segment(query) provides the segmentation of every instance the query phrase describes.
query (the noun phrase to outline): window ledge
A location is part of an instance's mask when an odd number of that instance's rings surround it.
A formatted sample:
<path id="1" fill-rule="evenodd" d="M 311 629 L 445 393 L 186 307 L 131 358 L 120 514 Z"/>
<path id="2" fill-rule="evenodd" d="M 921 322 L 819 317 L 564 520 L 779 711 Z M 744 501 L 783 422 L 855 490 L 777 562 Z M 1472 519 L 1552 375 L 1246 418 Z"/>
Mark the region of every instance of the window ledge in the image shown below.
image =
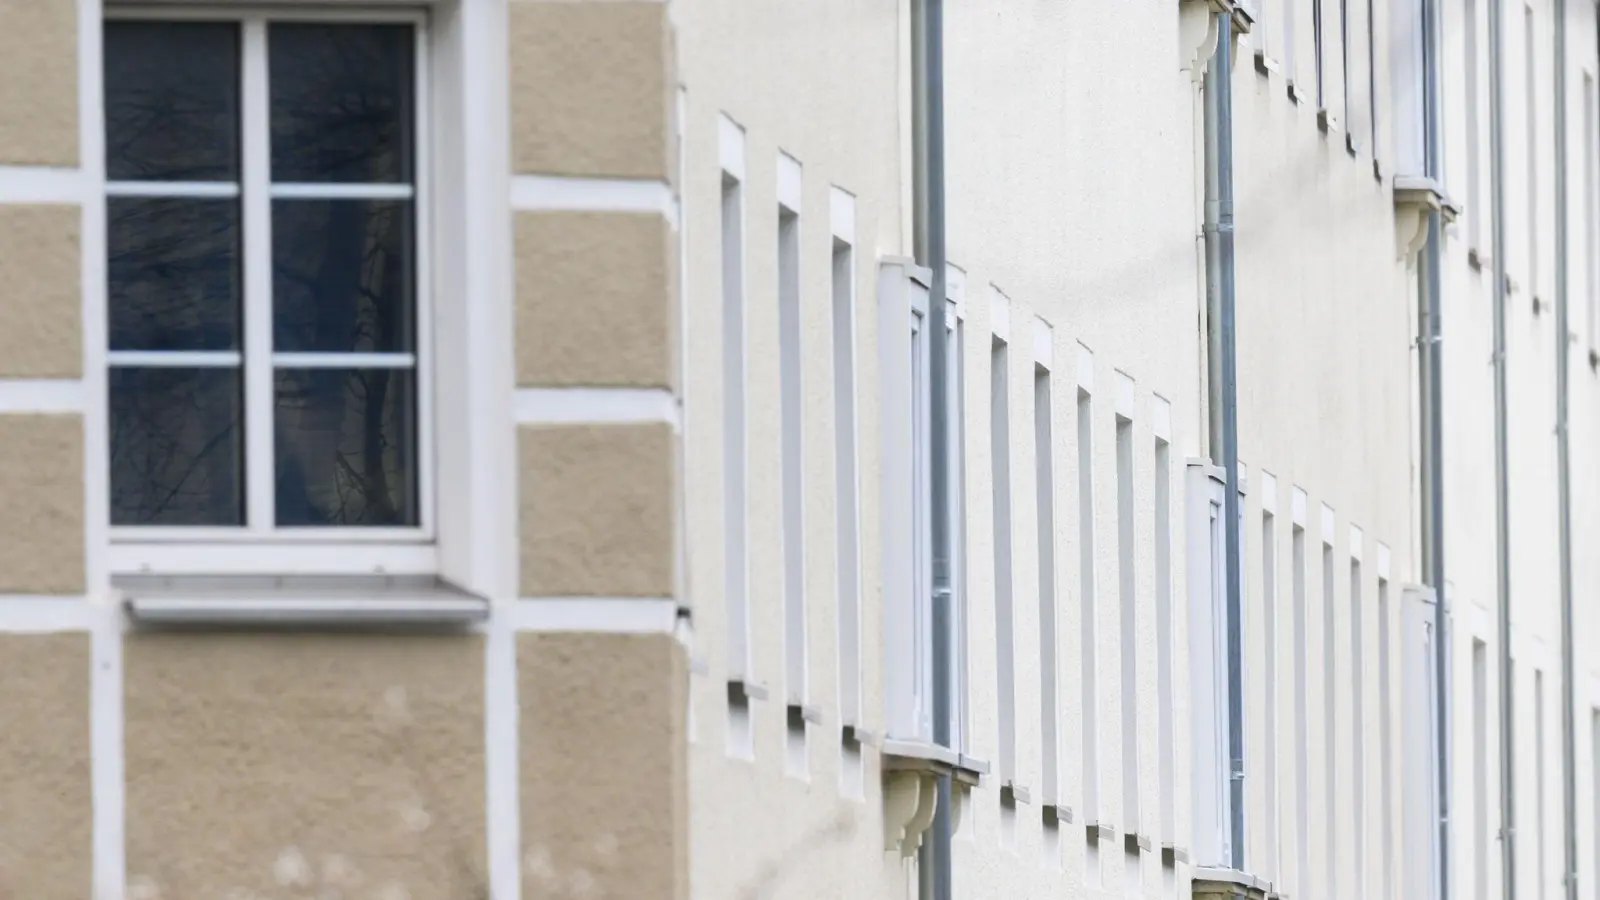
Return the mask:
<path id="1" fill-rule="evenodd" d="M 857 750 L 862 746 L 877 746 L 878 739 L 875 733 L 857 724 L 846 723 L 842 726 L 841 733 L 842 743 Z"/>
<path id="2" fill-rule="evenodd" d="M 1148 835 L 1129 832 L 1124 835 L 1124 848 L 1126 852 L 1132 853 L 1151 852 L 1154 846 L 1152 838 Z"/>
<path id="3" fill-rule="evenodd" d="M 957 782 L 975 787 L 988 772 L 988 765 L 970 757 L 964 756 L 949 748 L 925 742 L 886 738 L 882 743 L 883 767 L 885 771 L 915 771 L 937 776 L 947 774 Z"/>
<path id="4" fill-rule="evenodd" d="M 1161 851 L 1162 861 L 1164 865 L 1171 867 L 1180 862 L 1186 864 L 1190 861 L 1186 848 L 1170 843 L 1162 844 Z"/>
<path id="5" fill-rule="evenodd" d="M 1006 780 L 1001 786 L 1001 797 L 1003 802 L 1007 802 L 1014 806 L 1019 804 L 1024 805 L 1031 803 L 1031 792 L 1027 787 L 1013 780 Z"/>
<path id="6" fill-rule="evenodd" d="M 1192 879 L 1196 887 L 1195 893 L 1200 893 L 1200 886 L 1204 884 L 1213 885 L 1219 888 L 1243 889 L 1253 895 L 1258 895 L 1264 898 L 1271 886 L 1269 882 L 1250 873 L 1230 868 L 1196 867 L 1192 873 Z"/>
<path id="7" fill-rule="evenodd" d="M 123 576 L 113 579 L 129 618 L 137 625 L 152 627 L 229 628 L 238 627 L 297 629 L 312 628 L 460 628 L 479 622 L 488 617 L 488 602 L 431 577 L 358 576 L 322 577 L 217 576 L 207 577 Z"/>
<path id="8" fill-rule="evenodd" d="M 1328 108 L 1324 107 L 1317 110 L 1317 121 L 1319 129 L 1325 133 L 1331 134 L 1339 132 L 1339 120 Z"/>
<path id="9" fill-rule="evenodd" d="M 1073 812 L 1070 806 L 1058 803 L 1049 803 L 1041 807 L 1043 818 L 1047 825 L 1071 824 L 1074 820 Z"/>
<path id="10" fill-rule="evenodd" d="M 1085 823 L 1086 840 L 1093 841 L 1114 841 L 1117 835 L 1114 825 L 1107 822 L 1099 822 L 1091 821 Z"/>

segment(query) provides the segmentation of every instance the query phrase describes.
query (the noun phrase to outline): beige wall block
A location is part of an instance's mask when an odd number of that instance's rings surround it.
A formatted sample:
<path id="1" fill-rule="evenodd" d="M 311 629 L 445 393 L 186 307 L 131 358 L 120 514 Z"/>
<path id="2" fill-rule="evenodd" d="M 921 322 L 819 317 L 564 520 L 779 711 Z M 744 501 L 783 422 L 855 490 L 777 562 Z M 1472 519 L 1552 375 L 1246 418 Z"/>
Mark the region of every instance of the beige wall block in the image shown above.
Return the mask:
<path id="1" fill-rule="evenodd" d="M 275 896 L 409 897 L 413 900 L 457 900 L 486 897 L 483 641 L 477 636 L 258 634 L 134 634 L 124 645 L 127 873 L 172 897 Z"/>
<path id="2" fill-rule="evenodd" d="M 79 158 L 76 0 L 12 0 L 0 4 L 0 165 L 78 165 Z"/>
<path id="3" fill-rule="evenodd" d="M 82 371 L 80 207 L 59 205 L 0 205 L 0 323 L 0 377 L 77 378 Z"/>
<path id="4" fill-rule="evenodd" d="M 76 633 L 0 635 L 0 743 L 0 897 L 39 900 L 79 900 L 90 895 L 93 863 L 92 828 L 90 701 L 90 635 L 85 632 Z"/>
<path id="5" fill-rule="evenodd" d="M 675 69 L 667 4 L 660 2 L 533 2 L 514 0 L 510 6 L 512 145 L 514 171 L 525 173 L 673 180 L 675 150 L 673 135 Z"/>
<path id="6" fill-rule="evenodd" d="M 518 383 L 523 385 L 670 386 L 674 383 L 677 342 L 675 242 L 666 221 L 661 215 L 630 213 L 523 213 L 516 216 L 516 330 Z"/>
<path id="7" fill-rule="evenodd" d="M 685 716 L 687 669 L 682 647 L 672 636 L 577 633 L 521 634 L 518 639 L 521 823 L 524 856 L 523 897 L 563 896 L 563 886 L 586 881 L 595 887 L 587 896 L 611 898 L 688 898 L 688 821 Z"/>
<path id="8" fill-rule="evenodd" d="M 523 427 L 519 436 L 520 478 L 521 594 L 525 596 L 671 596 L 674 592 L 674 434 L 667 423 Z"/>
<path id="9" fill-rule="evenodd" d="M 84 525 L 84 436 L 80 415 L 0 414 L 0 494 L 6 501 L 0 505 L 0 593 L 81 594 L 85 584 Z"/>

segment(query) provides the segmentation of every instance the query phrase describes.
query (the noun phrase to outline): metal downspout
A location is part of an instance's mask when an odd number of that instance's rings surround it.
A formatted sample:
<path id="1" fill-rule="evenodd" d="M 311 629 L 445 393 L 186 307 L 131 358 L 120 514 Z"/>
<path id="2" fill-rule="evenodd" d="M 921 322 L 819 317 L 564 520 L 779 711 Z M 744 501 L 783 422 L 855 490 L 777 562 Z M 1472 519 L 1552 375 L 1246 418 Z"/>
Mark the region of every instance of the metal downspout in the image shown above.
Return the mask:
<path id="1" fill-rule="evenodd" d="M 1205 199 L 1206 277 L 1210 451 L 1225 471 L 1224 526 L 1225 544 L 1228 713 L 1230 866 L 1237 870 L 1244 870 L 1245 833 L 1242 654 L 1241 551 L 1237 425 L 1236 331 L 1231 92 L 1232 15 L 1221 11 L 1217 15 L 1217 45 L 1204 75 Z"/>
<path id="2" fill-rule="evenodd" d="M 934 743 L 950 746 L 951 675 L 952 665 L 949 626 L 951 619 L 951 554 L 948 404 L 944 401 L 949 383 L 946 330 L 946 279 L 942 0 L 919 0 L 913 6 L 914 238 L 916 259 L 931 270 L 929 305 L 931 414 L 930 425 L 932 596 Z M 935 815 L 928 838 L 919 851 L 919 894 L 927 900 L 952 900 L 952 784 L 948 774 L 938 778 Z"/>
<path id="3" fill-rule="evenodd" d="M 1449 648 L 1447 613 L 1444 518 L 1442 320 L 1442 221 L 1439 209 L 1428 213 L 1428 233 L 1419 283 L 1423 333 L 1422 348 L 1426 389 L 1423 405 L 1426 414 L 1424 472 L 1425 523 L 1423 549 L 1425 577 L 1434 589 L 1434 678 L 1439 702 L 1436 709 L 1438 886 L 1440 900 L 1450 897 L 1450 785 L 1448 672 Z M 1421 0 L 1422 28 L 1425 175 L 1438 181 L 1441 177 L 1439 72 L 1441 68 L 1438 0 Z"/>
<path id="4" fill-rule="evenodd" d="M 1506 327 L 1506 252 L 1503 141 L 1504 100 L 1503 69 L 1503 13 L 1501 0 L 1490 0 L 1490 145 L 1493 299 L 1493 352 L 1495 420 L 1496 532 L 1499 669 L 1499 724 L 1502 879 L 1502 900 L 1514 900 L 1516 895 L 1515 858 L 1514 735 L 1514 700 L 1512 687 L 1510 543 L 1509 524 Z"/>
<path id="5" fill-rule="evenodd" d="M 1558 539 L 1561 617 L 1562 750 L 1563 754 L 1564 882 L 1566 900 L 1577 900 L 1578 888 L 1573 603 L 1570 453 L 1569 379 L 1570 326 L 1569 321 L 1569 231 L 1567 185 L 1568 136 L 1567 107 L 1566 0 L 1552 0 L 1555 21 L 1554 48 L 1555 240 L 1556 265 L 1555 288 L 1557 345 L 1556 360 L 1556 427 L 1558 494 Z"/>

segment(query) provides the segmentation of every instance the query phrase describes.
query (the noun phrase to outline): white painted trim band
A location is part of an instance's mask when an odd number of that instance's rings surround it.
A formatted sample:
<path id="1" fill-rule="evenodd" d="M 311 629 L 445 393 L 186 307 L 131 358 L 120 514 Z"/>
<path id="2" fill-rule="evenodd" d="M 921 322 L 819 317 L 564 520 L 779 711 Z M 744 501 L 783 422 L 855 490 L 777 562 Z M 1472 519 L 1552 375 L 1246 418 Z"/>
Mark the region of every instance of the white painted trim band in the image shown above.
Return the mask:
<path id="1" fill-rule="evenodd" d="M 523 597 L 513 604 L 509 619 L 515 631 L 554 632 L 654 633 L 676 634 L 678 618 L 678 604 L 671 598 L 583 597 Z"/>
<path id="2" fill-rule="evenodd" d="M 1010 300 L 1000 289 L 991 285 L 991 327 L 994 336 L 1005 342 L 1010 342 Z"/>
<path id="3" fill-rule="evenodd" d="M 82 413 L 85 408 L 85 389 L 82 381 L 74 379 L 0 379 L 0 414 L 61 413 Z"/>
<path id="4" fill-rule="evenodd" d="M 1053 369 L 1053 327 L 1043 319 L 1035 318 L 1034 325 L 1034 358 L 1036 363 L 1048 370 Z"/>
<path id="5" fill-rule="evenodd" d="M 68 631 L 89 631 L 109 613 L 104 607 L 94 605 L 81 595 L 52 596 L 48 595 L 0 595 L 0 633 L 46 633 Z"/>
<path id="6" fill-rule="evenodd" d="M 723 172 L 741 182 L 745 180 L 745 130 L 724 112 L 718 115 L 718 138 L 719 160 Z"/>
<path id="7" fill-rule="evenodd" d="M 1353 524 L 1349 526 L 1348 537 L 1349 544 L 1348 551 L 1349 555 L 1354 561 L 1359 562 L 1363 561 L 1364 543 L 1364 535 L 1362 529 Z"/>
<path id="8" fill-rule="evenodd" d="M 1326 504 L 1322 504 L 1320 521 L 1322 542 L 1330 547 L 1333 543 L 1335 531 L 1335 514 L 1333 509 Z"/>
<path id="9" fill-rule="evenodd" d="M 1171 427 L 1171 406 L 1169 401 L 1162 396 L 1153 394 L 1151 400 L 1152 431 L 1157 438 L 1170 444 L 1172 440 Z"/>
<path id="10" fill-rule="evenodd" d="M 1291 504 L 1291 522 L 1303 529 L 1307 527 L 1307 516 L 1308 496 L 1306 491 L 1296 486 L 1292 489 Z"/>
<path id="11" fill-rule="evenodd" d="M 1135 383 L 1132 377 L 1119 370 L 1114 372 L 1114 377 L 1116 384 L 1116 411 L 1119 416 L 1131 422 L 1135 417 Z"/>
<path id="12" fill-rule="evenodd" d="M 679 406 L 676 396 L 664 389 L 595 388 L 520 388 L 514 392 L 514 414 L 518 424 L 547 424 L 665 422 L 677 429 L 680 419 Z"/>
<path id="13" fill-rule="evenodd" d="M 797 159 L 780 150 L 777 165 L 777 195 L 780 206 L 797 215 L 802 212 L 803 181 L 802 165 Z"/>
<path id="14" fill-rule="evenodd" d="M 1261 506 L 1265 513 L 1276 515 L 1277 507 L 1277 486 L 1275 476 L 1263 470 L 1259 473 L 1261 481 Z"/>
<path id="15" fill-rule="evenodd" d="M 1094 353 L 1086 346 L 1079 342 L 1078 346 L 1077 369 L 1078 385 L 1081 390 L 1090 393 L 1094 392 L 1095 375 L 1094 364 Z"/>
<path id="16" fill-rule="evenodd" d="M 853 194 L 836 186 L 830 186 L 830 224 L 833 237 L 853 247 L 855 243 L 856 225 L 856 200 Z"/>
<path id="17" fill-rule="evenodd" d="M 88 177 L 79 169 L 54 167 L 3 165 L 0 169 L 0 204 L 81 204 L 87 195 Z"/>
<path id="18" fill-rule="evenodd" d="M 1377 574 L 1380 579 L 1386 580 L 1390 580 L 1391 558 L 1391 553 L 1390 549 L 1386 544 L 1379 542 L 1376 546 L 1376 556 Z"/>
<path id="19" fill-rule="evenodd" d="M 671 187 L 665 181 L 638 179 L 611 179 L 532 175 L 512 176 L 510 188 L 510 204 L 514 211 L 543 211 L 653 213 L 660 214 L 676 227 L 676 202 Z"/>

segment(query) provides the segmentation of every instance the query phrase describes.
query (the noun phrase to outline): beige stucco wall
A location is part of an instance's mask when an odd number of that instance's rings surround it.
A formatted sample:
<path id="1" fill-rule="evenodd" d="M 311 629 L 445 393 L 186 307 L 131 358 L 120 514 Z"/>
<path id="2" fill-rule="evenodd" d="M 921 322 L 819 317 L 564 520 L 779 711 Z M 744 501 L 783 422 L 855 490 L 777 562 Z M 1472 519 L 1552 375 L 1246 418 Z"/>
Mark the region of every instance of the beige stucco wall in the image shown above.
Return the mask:
<path id="1" fill-rule="evenodd" d="M 0 893 L 18 897 L 79 898 L 89 894 L 92 857 L 91 836 L 93 813 L 90 789 L 90 640 L 87 632 L 47 634 L 9 634 L 0 636 L 0 717 L 8 724 L 0 733 Z"/>
<path id="2" fill-rule="evenodd" d="M 517 646 L 522 819 L 523 889 L 524 896 L 586 895 L 612 897 L 654 897 L 686 900 L 689 896 L 688 772 L 684 709 L 688 667 L 684 648 L 670 635 L 569 633 L 521 634 Z"/>
<path id="3" fill-rule="evenodd" d="M 127 865 L 130 885 L 149 885 L 165 896 L 224 895 L 231 891 L 271 894 L 282 891 L 403 892 L 407 897 L 453 900 L 485 892 L 484 641 L 475 637 L 201 633 L 128 636 L 124 646 L 124 680 Z"/>
<path id="4" fill-rule="evenodd" d="M 0 205 L 0 271 L 6 274 L 0 289 L 0 317 L 8 324 L 0 338 L 0 377 L 76 377 L 82 370 L 81 325 L 81 276 L 80 207 L 73 205 Z"/>
<path id="5" fill-rule="evenodd" d="M 0 165 L 39 165 L 72 166 L 79 162 L 78 109 L 78 4 L 73 0 L 38 0 L 27 3 L 10 3 L 0 10 L 0 97 Z"/>
<path id="6" fill-rule="evenodd" d="M 83 590 L 85 557 L 84 518 L 84 433 L 80 415 L 8 414 L 0 416 L 0 481 L 8 498 L 4 516 L 0 516 L 0 592 L 31 594 L 71 594 Z"/>

